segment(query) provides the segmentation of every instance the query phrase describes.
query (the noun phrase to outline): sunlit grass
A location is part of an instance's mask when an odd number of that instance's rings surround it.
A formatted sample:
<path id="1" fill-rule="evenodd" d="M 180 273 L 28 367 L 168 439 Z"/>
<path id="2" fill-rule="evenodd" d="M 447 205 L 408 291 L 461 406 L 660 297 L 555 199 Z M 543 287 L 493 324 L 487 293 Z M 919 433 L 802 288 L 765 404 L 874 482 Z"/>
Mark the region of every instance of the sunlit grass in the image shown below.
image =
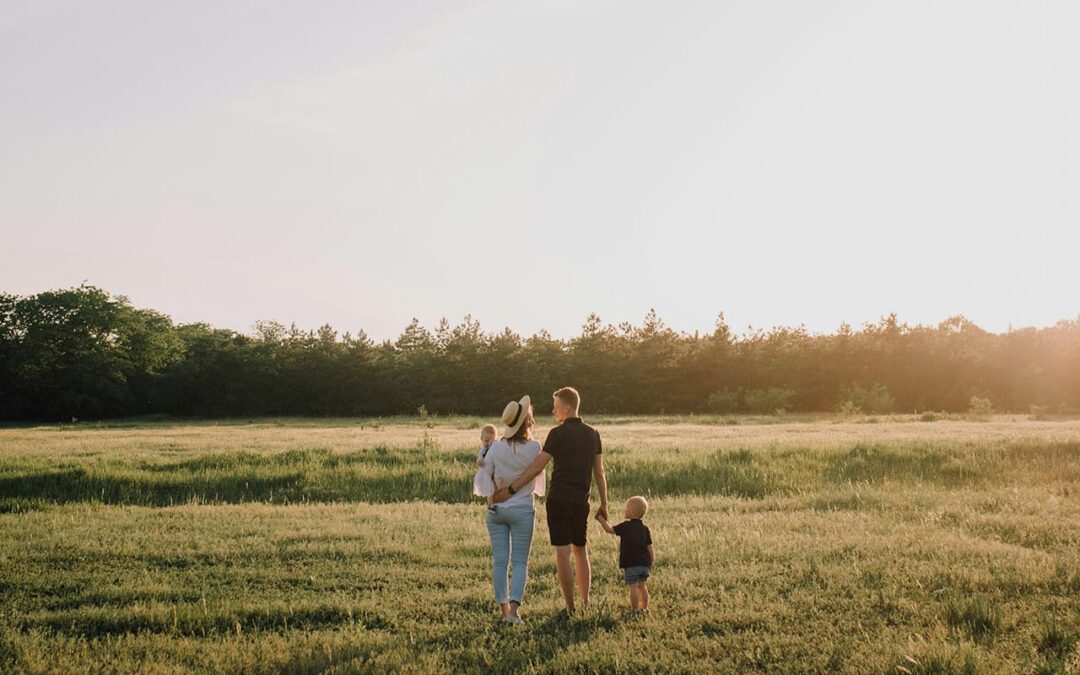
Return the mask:
<path id="1" fill-rule="evenodd" d="M 644 619 L 630 618 L 616 564 L 616 541 L 593 529 L 595 606 L 581 616 L 564 622 L 541 508 L 525 609 L 527 626 L 504 631 L 495 620 L 482 506 L 468 498 L 474 432 L 452 419 L 433 424 L 296 425 L 276 423 L 0 430 L 0 584 L 0 671 L 62 671 L 366 672 L 741 671 L 749 670 L 878 672 L 1057 671 L 1078 666 L 1080 578 L 1080 424 L 996 418 L 993 422 L 890 420 L 869 424 L 829 419 L 780 424 L 696 425 L 630 421 L 602 429 L 615 499 L 642 492 L 652 496 L 649 518 L 659 559 L 651 584 L 654 612 Z"/>

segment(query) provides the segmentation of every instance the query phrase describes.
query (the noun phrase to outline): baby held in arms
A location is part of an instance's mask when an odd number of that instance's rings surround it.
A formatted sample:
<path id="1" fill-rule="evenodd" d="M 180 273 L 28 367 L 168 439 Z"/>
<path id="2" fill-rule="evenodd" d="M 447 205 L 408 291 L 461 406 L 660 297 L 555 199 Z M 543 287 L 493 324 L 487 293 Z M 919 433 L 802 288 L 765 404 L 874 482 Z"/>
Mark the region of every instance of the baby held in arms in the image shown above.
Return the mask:
<path id="1" fill-rule="evenodd" d="M 492 505 L 491 496 L 495 491 L 492 473 L 490 467 L 486 466 L 486 455 L 496 438 L 497 430 L 493 424 L 487 424 L 482 427 L 480 435 L 481 444 L 476 461 L 478 469 L 473 482 L 473 495 L 487 497 L 488 506 Z"/>

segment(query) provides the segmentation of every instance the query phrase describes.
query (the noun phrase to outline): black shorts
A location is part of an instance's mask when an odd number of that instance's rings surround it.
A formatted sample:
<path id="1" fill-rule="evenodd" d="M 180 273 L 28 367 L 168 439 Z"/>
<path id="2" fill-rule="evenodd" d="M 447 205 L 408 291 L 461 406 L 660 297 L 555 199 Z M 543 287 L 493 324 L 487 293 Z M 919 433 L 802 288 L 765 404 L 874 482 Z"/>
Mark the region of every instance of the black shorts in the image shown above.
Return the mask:
<path id="1" fill-rule="evenodd" d="M 556 546 L 572 545 L 583 547 L 587 545 L 587 530 L 590 508 L 587 502 L 582 504 L 559 501 L 548 501 L 546 505 L 547 522 L 551 545 Z"/>

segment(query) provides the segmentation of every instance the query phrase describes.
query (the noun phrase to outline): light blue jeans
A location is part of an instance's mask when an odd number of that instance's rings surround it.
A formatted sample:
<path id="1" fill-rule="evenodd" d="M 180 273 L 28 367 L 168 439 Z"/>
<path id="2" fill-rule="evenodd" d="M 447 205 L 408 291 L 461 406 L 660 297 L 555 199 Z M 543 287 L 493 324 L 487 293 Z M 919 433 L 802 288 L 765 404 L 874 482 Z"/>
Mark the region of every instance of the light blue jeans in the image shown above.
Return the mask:
<path id="1" fill-rule="evenodd" d="M 534 509 L 532 505 L 517 505 L 506 507 L 496 505 L 494 510 L 488 508 L 486 522 L 491 540 L 493 557 L 492 574 L 495 599 L 498 604 L 513 602 L 521 604 L 527 581 L 527 568 L 534 526 Z M 508 566 L 512 569 L 509 596 L 507 589 Z"/>

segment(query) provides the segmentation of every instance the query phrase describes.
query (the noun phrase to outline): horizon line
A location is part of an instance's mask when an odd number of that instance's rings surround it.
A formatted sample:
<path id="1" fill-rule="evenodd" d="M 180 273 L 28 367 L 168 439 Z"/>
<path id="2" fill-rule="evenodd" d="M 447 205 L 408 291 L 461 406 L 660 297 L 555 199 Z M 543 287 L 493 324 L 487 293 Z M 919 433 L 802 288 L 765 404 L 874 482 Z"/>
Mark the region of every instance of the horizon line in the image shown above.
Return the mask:
<path id="1" fill-rule="evenodd" d="M 1030 330 L 1042 331 L 1069 323 L 1080 322 L 1080 311 L 1072 318 L 1059 318 L 1051 324 L 1040 326 L 1016 326 L 1010 323 L 1004 331 L 996 331 L 984 328 L 961 313 L 950 315 L 934 323 L 908 323 L 901 320 L 896 311 L 881 313 L 876 321 L 866 321 L 856 324 L 843 320 L 833 331 L 815 331 L 807 329 L 805 321 L 798 324 L 774 324 L 768 327 L 748 324 L 742 333 L 725 321 L 725 313 L 722 309 L 714 315 L 714 329 L 710 331 L 698 330 L 689 331 L 675 328 L 667 324 L 655 307 L 650 308 L 637 324 L 630 321 L 606 322 L 598 311 L 589 311 L 579 328 L 579 333 L 565 337 L 556 336 L 543 327 L 528 335 L 505 325 L 502 329 L 484 330 L 480 320 L 470 313 L 463 315 L 458 323 L 452 323 L 445 314 L 430 327 L 415 316 L 393 338 L 373 338 L 363 329 L 343 331 L 327 321 L 313 328 L 300 328 L 295 321 L 286 322 L 276 319 L 258 319 L 245 330 L 219 326 L 204 320 L 178 322 L 169 312 L 153 307 L 141 307 L 132 302 L 128 294 L 113 292 L 84 280 L 81 285 L 62 288 L 52 288 L 29 294 L 0 291 L 0 295 L 8 295 L 18 298 L 27 298 L 49 293 L 58 293 L 91 289 L 103 292 L 112 300 L 126 302 L 136 309 L 153 311 L 165 316 L 177 327 L 192 325 L 205 325 L 216 330 L 227 330 L 250 337 L 257 337 L 260 325 L 272 325 L 309 334 L 313 334 L 328 326 L 339 337 L 364 335 L 374 343 L 392 343 L 414 325 L 434 335 L 445 325 L 449 330 L 466 325 L 470 322 L 475 323 L 480 334 L 487 337 L 495 336 L 509 332 L 525 340 L 543 334 L 556 341 L 569 341 L 584 334 L 584 329 L 595 317 L 602 329 L 615 329 L 618 335 L 627 335 L 627 329 L 645 328 L 651 316 L 655 318 L 659 329 L 670 331 L 679 337 L 697 337 L 713 334 L 722 320 L 733 339 L 744 339 L 779 331 L 802 332 L 811 337 L 839 335 L 845 327 L 853 333 L 859 333 L 871 328 L 889 325 L 890 319 L 899 330 L 940 329 L 955 321 L 962 326 L 969 326 L 985 333 L 998 336 Z"/>

